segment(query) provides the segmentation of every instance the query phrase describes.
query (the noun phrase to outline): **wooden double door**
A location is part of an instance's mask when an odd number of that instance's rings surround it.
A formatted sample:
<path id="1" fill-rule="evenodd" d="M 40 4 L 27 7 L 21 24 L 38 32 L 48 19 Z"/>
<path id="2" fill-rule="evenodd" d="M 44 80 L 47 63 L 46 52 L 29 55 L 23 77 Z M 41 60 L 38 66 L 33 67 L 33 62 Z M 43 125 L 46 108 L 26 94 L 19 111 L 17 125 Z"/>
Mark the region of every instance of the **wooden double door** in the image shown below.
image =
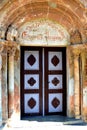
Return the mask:
<path id="1" fill-rule="evenodd" d="M 46 47 L 42 48 L 43 47 L 23 47 L 22 45 L 21 50 L 21 113 L 22 117 L 30 115 L 43 115 L 56 114 L 60 114 L 65 115 L 66 113 L 66 48 L 59 48 L 49 47 L 51 48 Z"/>

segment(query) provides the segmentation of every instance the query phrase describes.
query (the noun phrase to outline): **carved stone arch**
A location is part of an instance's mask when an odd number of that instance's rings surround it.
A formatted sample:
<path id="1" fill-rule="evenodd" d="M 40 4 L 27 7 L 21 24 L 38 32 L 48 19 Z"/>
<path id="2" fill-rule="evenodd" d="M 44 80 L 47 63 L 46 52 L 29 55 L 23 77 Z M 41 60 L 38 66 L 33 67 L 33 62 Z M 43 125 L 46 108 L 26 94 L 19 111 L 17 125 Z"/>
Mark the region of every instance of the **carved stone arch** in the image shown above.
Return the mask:
<path id="1" fill-rule="evenodd" d="M 81 32 L 77 29 L 75 30 L 74 31 L 70 33 L 70 43 L 73 44 L 81 44 L 82 42 L 82 37 Z"/>

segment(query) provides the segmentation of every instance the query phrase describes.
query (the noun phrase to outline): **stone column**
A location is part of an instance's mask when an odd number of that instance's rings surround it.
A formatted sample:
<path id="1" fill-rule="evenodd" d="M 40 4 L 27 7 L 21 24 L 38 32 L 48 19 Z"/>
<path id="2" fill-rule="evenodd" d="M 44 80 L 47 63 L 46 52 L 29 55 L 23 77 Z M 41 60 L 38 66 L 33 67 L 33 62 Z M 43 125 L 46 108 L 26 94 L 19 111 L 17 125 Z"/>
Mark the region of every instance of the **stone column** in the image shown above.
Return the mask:
<path id="1" fill-rule="evenodd" d="M 82 56 L 81 54 L 82 58 L 82 119 L 86 121 L 87 123 L 87 51 L 83 51 Z"/>
<path id="2" fill-rule="evenodd" d="M 75 50 L 74 57 L 74 104 L 75 114 L 75 118 L 80 118 L 80 84 L 79 71 L 79 56 L 80 54 L 78 50 Z"/>
<path id="3" fill-rule="evenodd" d="M 4 121 L 6 121 L 8 118 L 8 94 L 7 81 L 7 51 L 4 49 L 6 48 L 4 48 L 2 56 L 2 108 L 3 106 L 2 112 L 2 116 Z"/>
<path id="4" fill-rule="evenodd" d="M 11 47 L 12 48 L 8 48 L 8 86 L 9 84 L 8 93 L 8 107 L 9 109 L 8 114 L 9 118 L 12 118 L 12 116 L 14 112 L 14 56 L 15 50 L 13 46 L 13 48 Z"/>
<path id="5" fill-rule="evenodd" d="M 2 75 L 1 71 L 2 65 L 2 58 L 0 53 L 0 121 L 2 121 L 2 77 L 1 79 Z"/>
<path id="6" fill-rule="evenodd" d="M 0 46 L 0 121 L 2 121 L 2 58 L 1 54 L 3 50 L 3 46 L 4 45 Z"/>

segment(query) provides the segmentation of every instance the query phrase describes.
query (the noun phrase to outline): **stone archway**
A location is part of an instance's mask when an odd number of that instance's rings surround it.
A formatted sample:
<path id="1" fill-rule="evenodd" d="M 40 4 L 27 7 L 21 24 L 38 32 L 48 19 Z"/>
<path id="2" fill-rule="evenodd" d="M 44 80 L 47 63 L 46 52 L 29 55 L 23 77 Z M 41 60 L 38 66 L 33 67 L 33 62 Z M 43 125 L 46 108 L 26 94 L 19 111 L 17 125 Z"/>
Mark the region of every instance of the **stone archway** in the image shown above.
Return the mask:
<path id="1" fill-rule="evenodd" d="M 55 22 L 51 21 L 52 20 L 42 19 L 37 20 L 39 19 L 36 20 L 31 21 L 33 22 L 29 22 L 25 24 L 20 28 L 19 32 L 19 36 L 18 40 L 20 44 L 20 46 L 28 46 L 25 48 L 34 47 L 38 48 L 41 47 L 49 47 L 53 48 L 54 46 L 54 48 L 59 47 L 59 48 L 61 47 L 63 49 L 62 47 L 66 47 L 70 44 L 69 42 L 69 38 L 70 40 L 68 32 L 60 25 Z M 23 108 L 24 106 L 22 106 L 24 103 L 22 103 L 21 107 L 22 109 L 23 114 L 24 113 L 24 109 Z M 22 69 L 21 72 L 21 76 L 23 79 L 22 75 L 23 77 L 22 73 Z M 23 86 L 23 82 L 20 86 L 22 87 Z M 21 62 L 21 67 L 23 63 L 24 62 Z M 65 56 L 66 58 L 66 54 L 65 52 Z M 23 94 L 24 94 L 23 90 L 22 93 Z M 24 54 L 23 55 L 24 57 Z M 66 61 L 65 62 L 66 64 Z"/>
<path id="2" fill-rule="evenodd" d="M 20 73 L 20 48 L 21 42 L 23 46 L 22 40 L 23 42 L 25 37 L 24 33 L 23 35 L 23 39 L 19 39 L 20 35 L 19 31 L 20 32 L 22 28 L 23 27 L 29 23 L 30 23 L 32 27 L 34 21 L 38 19 L 39 19 L 39 22 L 38 22 L 41 26 L 40 21 L 46 20 L 45 21 L 53 22 L 50 27 L 51 31 L 53 24 L 57 25 L 61 25 L 60 28 L 65 30 L 64 33 L 60 31 L 67 40 L 65 33 L 69 32 L 68 33 L 70 37 L 70 42 L 68 38 L 68 43 L 65 43 L 66 40 L 64 40 L 64 44 L 61 45 L 66 46 L 68 45 L 67 50 L 67 71 L 68 79 L 67 83 L 68 89 L 67 94 L 68 94 L 67 98 L 68 102 L 67 107 L 67 115 L 76 117 L 78 113 L 74 113 L 79 109 L 75 107 L 74 107 L 76 102 L 74 102 L 74 97 L 75 97 L 73 88 L 78 85 L 79 80 L 76 82 L 74 75 L 74 61 L 72 57 L 72 55 L 77 55 L 78 53 L 78 45 L 81 45 L 80 49 L 81 59 L 82 59 L 82 75 L 83 73 L 82 86 L 83 95 L 82 106 L 83 114 L 82 114 L 86 119 L 87 113 L 87 105 L 85 101 L 87 96 L 86 89 L 86 77 L 85 72 L 86 66 L 85 68 L 86 58 L 86 49 L 85 49 L 84 45 L 86 46 L 87 40 L 87 20 L 86 13 L 87 15 L 86 7 L 86 3 L 81 1 L 82 0 L 71 0 L 70 2 L 67 0 L 58 1 L 56 0 L 55 1 L 49 0 L 43 0 L 40 2 L 39 0 L 33 1 L 28 1 L 22 0 L 22 3 L 20 0 L 18 1 L 13 0 L 11 1 L 7 0 L 3 0 L 0 4 L 1 4 L 0 13 L 0 49 L 2 45 L 2 40 L 4 44 L 7 43 L 5 46 L 7 45 L 9 48 L 9 41 L 11 44 L 11 49 L 15 47 L 12 47 L 17 44 L 16 49 L 17 47 L 15 54 L 16 54 L 14 58 L 15 60 L 14 65 L 15 63 L 14 70 L 16 70 L 14 74 L 14 85 L 13 85 L 15 89 L 14 94 L 15 92 L 14 108 L 12 108 L 14 112 L 14 113 L 18 114 L 18 117 L 20 117 L 20 79 L 19 81 Z M 34 37 L 27 35 L 26 39 L 27 38 L 29 37 L 31 39 L 30 42 L 33 40 L 34 44 L 38 43 L 35 43 L 35 39 L 38 35 L 39 39 L 40 43 L 41 42 L 40 37 L 44 41 L 45 41 L 44 45 L 47 46 L 54 46 L 53 42 L 53 38 L 54 40 L 56 39 L 57 40 L 60 35 L 60 34 L 56 37 L 54 37 L 52 33 L 50 35 L 44 35 L 44 38 L 42 37 L 43 33 L 41 33 L 41 36 L 34 33 Z M 7 104 L 8 106 L 7 101 L 5 105 L 1 106 L 2 98 L 2 93 L 0 93 L 0 101 L 1 99 L 0 106 L 0 112 L 4 116 L 0 116 L 0 117 L 4 118 L 7 117 Z M 1 68 L 5 69 L 6 74 L 3 74 L 4 80 L 7 73 L 7 71 L 5 65 L 7 66 L 7 61 L 5 55 L 2 58 L 2 62 L 6 64 Z M 7 89 L 7 83 L 6 79 L 3 83 L 3 87 L 6 91 Z M 59 43 L 55 42 L 55 47 L 60 46 Z M 49 36 L 51 36 L 52 34 L 51 41 L 51 45 L 49 41 Z M 72 54 L 71 50 L 74 50 L 75 54 Z M 75 58 L 78 67 L 78 58 L 76 60 Z M 58 33 L 57 29 L 54 33 L 55 35 L 55 32 Z M 33 31 L 31 29 L 31 35 Z M 71 63 L 73 63 L 73 66 L 71 66 Z M 81 49 L 83 46 L 84 50 Z M 9 80 L 10 84 L 8 85 L 11 85 L 11 83 Z M 46 34 L 46 30 L 45 29 L 45 34 Z M 83 50 L 85 51 L 83 54 Z M 78 68 L 76 69 L 78 72 Z M 2 52 L 0 52 L 1 54 L 2 55 Z M 29 31 L 26 32 L 29 33 Z M 58 41 L 61 42 L 61 40 Z M 7 56 L 7 51 L 6 54 Z M 0 88 L 1 90 L 1 85 Z M 75 90 L 76 92 L 76 87 Z M 4 89 L 3 91 L 4 94 Z M 2 111 L 3 108 L 3 113 Z"/>

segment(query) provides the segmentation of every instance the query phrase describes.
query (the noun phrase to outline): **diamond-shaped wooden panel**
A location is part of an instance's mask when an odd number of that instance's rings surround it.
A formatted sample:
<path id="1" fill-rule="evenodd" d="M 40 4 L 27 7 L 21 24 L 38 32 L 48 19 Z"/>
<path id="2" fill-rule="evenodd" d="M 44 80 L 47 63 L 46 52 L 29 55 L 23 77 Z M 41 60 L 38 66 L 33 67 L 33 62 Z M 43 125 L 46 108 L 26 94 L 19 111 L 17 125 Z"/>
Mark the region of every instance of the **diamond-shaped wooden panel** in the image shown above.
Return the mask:
<path id="1" fill-rule="evenodd" d="M 39 51 L 25 51 L 24 56 L 24 69 L 27 70 L 38 70 L 39 68 Z"/>
<path id="2" fill-rule="evenodd" d="M 35 99 L 31 97 L 31 98 L 28 102 L 28 106 L 32 109 L 35 107 L 36 103 Z"/>
<path id="3" fill-rule="evenodd" d="M 54 80 L 53 78 L 52 83 L 55 85 L 53 86 L 57 86 L 60 82 L 57 78 L 58 77 L 54 77 Z"/>
<path id="4" fill-rule="evenodd" d="M 31 85 L 29 86 L 33 86 L 36 82 L 36 80 L 32 77 L 26 82 L 29 82 L 27 83 Z"/>
<path id="5" fill-rule="evenodd" d="M 31 54 L 28 58 L 27 60 L 30 65 L 33 66 L 36 61 L 36 58 Z"/>
<path id="6" fill-rule="evenodd" d="M 40 106 L 39 98 L 39 94 L 38 93 L 32 94 L 34 93 L 26 93 L 28 94 L 24 94 L 24 113 L 30 113 L 28 114 L 35 113 L 39 113 L 39 104 Z"/>
<path id="7" fill-rule="evenodd" d="M 54 108 L 57 108 L 60 104 L 59 98 L 58 100 L 56 97 L 52 100 L 52 104 Z"/>
<path id="8" fill-rule="evenodd" d="M 58 65 L 60 61 L 58 57 L 55 55 L 54 56 L 51 60 L 52 64 L 55 66 L 57 66 Z"/>
<path id="9" fill-rule="evenodd" d="M 62 112 L 63 108 L 63 102 L 62 104 L 63 98 L 62 97 L 62 93 L 50 93 L 48 97 L 48 108 L 49 106 L 48 111 L 51 112 Z"/>
<path id="10" fill-rule="evenodd" d="M 63 78 L 61 74 L 54 75 L 50 74 L 48 76 L 48 88 L 51 89 L 58 89 L 56 90 L 61 89 L 63 88 L 63 83 L 62 85 Z"/>
<path id="11" fill-rule="evenodd" d="M 49 52 L 48 55 L 48 70 L 62 70 L 62 52 Z"/>
<path id="12" fill-rule="evenodd" d="M 33 75 L 29 74 L 25 74 L 24 77 L 24 89 L 28 89 L 26 90 L 30 89 L 34 90 L 35 89 L 39 89 L 39 74 L 31 74 Z"/>

